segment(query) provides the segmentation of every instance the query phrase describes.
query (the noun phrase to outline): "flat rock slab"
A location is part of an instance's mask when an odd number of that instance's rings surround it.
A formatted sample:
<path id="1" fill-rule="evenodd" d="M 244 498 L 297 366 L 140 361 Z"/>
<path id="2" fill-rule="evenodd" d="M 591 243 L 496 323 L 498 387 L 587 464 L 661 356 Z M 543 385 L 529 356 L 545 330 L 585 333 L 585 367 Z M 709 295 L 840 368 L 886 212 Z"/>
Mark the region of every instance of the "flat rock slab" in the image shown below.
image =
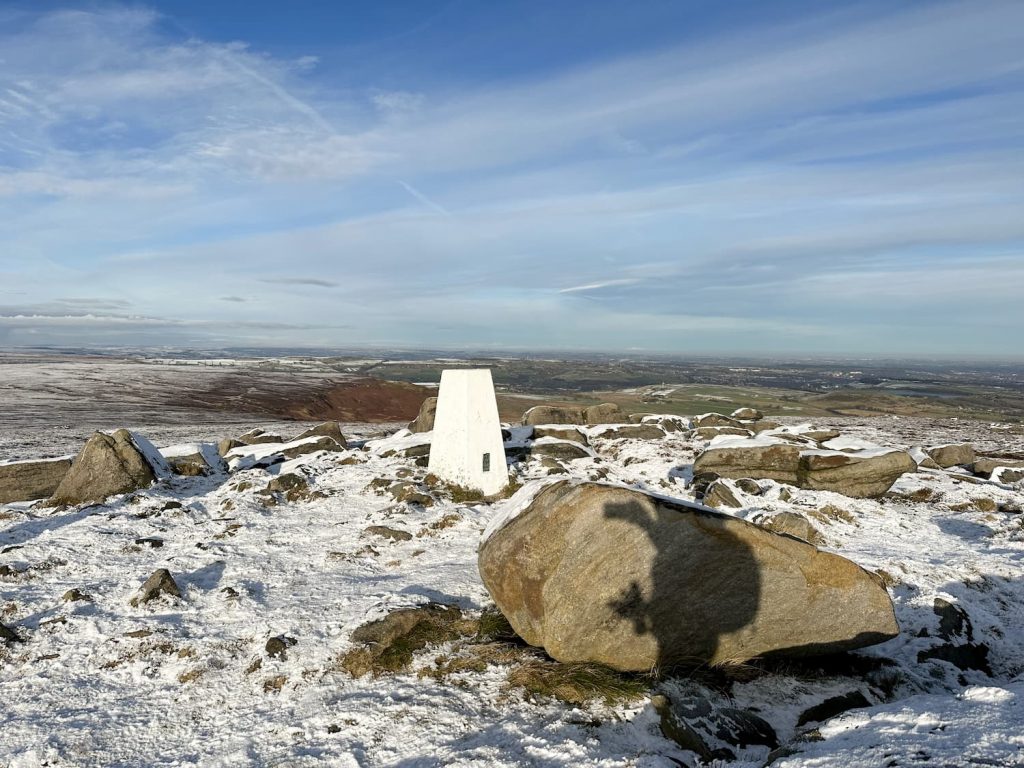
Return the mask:
<path id="1" fill-rule="evenodd" d="M 857 564 L 796 539 L 775 534 L 736 518 L 612 485 L 558 481 L 539 490 L 528 488 L 519 493 L 537 493 L 531 501 L 514 497 L 509 503 L 523 509 L 488 536 L 479 550 L 478 563 L 485 586 L 514 629 L 525 640 L 562 662 L 598 662 L 623 671 L 642 671 L 679 664 L 716 664 L 740 662 L 764 655 L 797 656 L 850 650 L 890 639 L 899 632 L 886 589 Z"/>

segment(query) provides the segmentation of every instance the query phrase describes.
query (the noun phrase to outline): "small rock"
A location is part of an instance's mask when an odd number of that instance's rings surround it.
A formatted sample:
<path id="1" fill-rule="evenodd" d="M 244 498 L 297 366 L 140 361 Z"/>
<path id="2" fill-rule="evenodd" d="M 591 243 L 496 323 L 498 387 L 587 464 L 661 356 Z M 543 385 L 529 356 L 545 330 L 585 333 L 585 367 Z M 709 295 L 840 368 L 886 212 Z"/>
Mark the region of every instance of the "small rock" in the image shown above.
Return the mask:
<path id="1" fill-rule="evenodd" d="M 283 442 L 283 436 L 272 433 L 268 433 L 264 430 L 260 428 L 255 428 L 239 436 L 238 441 L 244 445 L 249 445 L 269 443 L 279 443 Z"/>
<path id="2" fill-rule="evenodd" d="M 169 595 L 175 598 L 181 598 L 182 596 L 179 588 L 168 570 L 162 568 L 155 571 L 143 584 L 136 595 L 131 599 L 130 604 L 135 607 L 153 600 L 163 594 Z"/>
<path id="3" fill-rule="evenodd" d="M 244 445 L 242 442 L 233 438 L 224 438 L 218 442 L 217 447 L 218 454 L 222 457 L 226 456 L 228 452 L 237 447 Z"/>
<path id="4" fill-rule="evenodd" d="M 341 429 L 341 425 L 336 421 L 328 421 L 317 425 L 303 432 L 294 438 L 293 442 L 316 436 L 321 436 L 331 438 L 342 448 L 347 448 L 347 441 Z"/>
<path id="5" fill-rule="evenodd" d="M 797 722 L 798 727 L 813 722 L 822 723 L 845 712 L 855 709 L 870 707 L 872 704 L 859 689 L 830 698 L 808 709 L 801 714 Z"/>
<path id="6" fill-rule="evenodd" d="M 775 533 L 789 535 L 815 545 L 823 543 L 823 538 L 819 531 L 802 515 L 791 512 L 783 511 L 762 522 L 760 520 L 754 521 L 763 527 Z"/>
<path id="7" fill-rule="evenodd" d="M 708 486 L 701 502 L 708 506 L 715 508 L 729 507 L 730 508 L 741 508 L 743 505 L 736 497 L 730 488 L 721 480 L 716 480 Z"/>
<path id="8" fill-rule="evenodd" d="M 675 702 L 660 694 L 652 697 L 652 704 L 659 715 L 662 733 L 685 749 L 696 752 L 703 760 L 733 760 L 737 757 L 735 749 L 744 749 L 751 746 L 765 746 L 772 750 L 779 746 L 778 737 L 770 724 L 752 712 L 730 707 L 717 708 L 707 699 L 701 696 L 686 696 Z"/>
<path id="9" fill-rule="evenodd" d="M 0 623 L 0 640 L 10 643 L 22 642 L 22 639 L 11 629 L 2 623 Z"/>
<path id="10" fill-rule="evenodd" d="M 63 594 L 62 599 L 65 602 L 69 602 L 92 601 L 92 597 L 76 588 L 67 591 Z"/>
<path id="11" fill-rule="evenodd" d="M 749 407 L 744 407 L 738 409 L 731 414 L 731 418 L 739 420 L 750 421 L 754 421 L 763 419 L 763 415 L 759 410 Z"/>
<path id="12" fill-rule="evenodd" d="M 408 532 L 384 526 L 378 525 L 376 526 L 371 526 L 365 529 L 364 533 L 384 537 L 396 541 L 407 541 L 413 538 L 412 534 Z"/>
<path id="13" fill-rule="evenodd" d="M 736 487 L 743 492 L 749 495 L 761 496 L 764 492 L 760 485 L 754 480 L 750 478 L 740 478 L 735 483 Z"/>
<path id="14" fill-rule="evenodd" d="M 276 658 L 283 660 L 287 660 L 287 649 L 297 644 L 297 639 L 284 635 L 272 637 L 266 642 L 265 651 L 269 657 Z"/>
<path id="15" fill-rule="evenodd" d="M 533 457 L 548 457 L 563 460 L 571 460 L 584 458 L 588 458 L 592 455 L 584 448 L 576 443 L 568 441 L 560 441 L 537 444 L 530 446 L 530 455 Z"/>
<path id="16" fill-rule="evenodd" d="M 969 641 L 973 641 L 973 627 L 967 614 L 962 608 L 941 598 L 935 598 L 933 605 L 933 611 L 940 620 L 938 635 L 945 640 L 951 640 L 957 637 L 962 637 Z"/>
<path id="17" fill-rule="evenodd" d="M 161 508 L 161 511 L 168 511 L 178 509 L 183 509 L 183 505 L 180 501 L 171 500 L 166 502 L 165 502 Z"/>
<path id="18" fill-rule="evenodd" d="M 161 548 L 164 543 L 163 539 L 156 537 L 144 537 L 135 539 L 134 544 L 142 546 L 148 546 L 152 548 Z"/>

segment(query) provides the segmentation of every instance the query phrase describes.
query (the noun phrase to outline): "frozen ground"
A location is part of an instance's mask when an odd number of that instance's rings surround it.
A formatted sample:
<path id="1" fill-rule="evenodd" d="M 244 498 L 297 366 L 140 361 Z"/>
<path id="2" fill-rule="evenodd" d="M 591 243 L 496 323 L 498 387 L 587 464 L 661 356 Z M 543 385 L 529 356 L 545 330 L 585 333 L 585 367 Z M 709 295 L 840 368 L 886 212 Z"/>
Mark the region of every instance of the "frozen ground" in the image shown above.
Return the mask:
<path id="1" fill-rule="evenodd" d="M 493 666 L 442 683 L 416 674 L 445 649 L 423 650 L 408 674 L 354 679 L 337 665 L 354 628 L 393 609 L 437 600 L 476 613 L 491 603 L 475 569 L 480 533 L 503 505 L 464 505 L 440 498 L 429 508 L 400 504 L 369 486 L 375 479 L 423 478 L 412 459 L 381 456 L 398 441 L 353 442 L 349 452 L 308 456 L 281 465 L 204 478 L 175 478 L 133 496 L 82 509 L 51 510 L 19 505 L 0 507 L 1 622 L 16 629 L 25 641 L 0 651 L 0 766 L 352 766 L 693 765 L 695 757 L 661 736 L 651 704 L 573 706 L 529 697 L 506 683 L 507 667 Z M 1024 491 L 972 480 L 961 473 L 934 471 L 904 476 L 886 499 L 856 500 L 825 492 L 795 490 L 786 502 L 774 482 L 763 496 L 739 495 L 745 506 L 737 516 L 829 510 L 816 524 L 830 549 L 887 575 L 901 628 L 900 637 L 861 653 L 895 663 L 888 685 L 841 673 L 812 675 L 796 670 L 762 673 L 716 693 L 770 721 L 790 751 L 775 766 L 1024 766 Z M 608 479 L 686 498 L 688 467 L 700 445 L 677 433 L 659 441 L 593 441 L 598 458 L 568 462 L 571 476 L 585 478 L 607 468 Z M 966 438 L 1007 451 L 1021 451 L 1020 436 L 1003 439 L 1001 429 L 968 423 L 931 426 L 887 419 L 839 424 L 845 434 L 895 446 Z M 990 672 L 959 669 L 942 660 L 918 661 L 918 653 L 938 644 L 937 596 L 960 606 L 970 617 L 974 642 L 987 645 Z M 855 688 L 879 703 L 818 724 L 796 725 L 799 713 L 829 697 Z M 282 471 L 302 473 L 323 497 L 266 507 L 257 492 Z M 184 598 L 133 609 L 128 602 L 145 577 L 160 566 L 171 570 Z M 148 435 L 161 445 L 239 433 L 243 427 L 197 425 Z M 282 661 L 265 654 L 266 639 L 283 633 L 298 640 Z M 43 452 L 67 453 L 69 446 L 44 434 L 17 438 Z M 407 541 L 393 541 L 365 532 L 377 524 L 412 534 Z M 768 749 L 749 748 L 734 765 L 762 766 Z M 513 467 L 524 480 L 544 473 L 537 461 Z M 92 602 L 63 602 L 61 596 L 72 588 L 90 594 Z M 699 684 L 682 677 L 662 683 L 671 691 Z M 356 437 L 372 431 L 366 425 L 349 430 Z"/>

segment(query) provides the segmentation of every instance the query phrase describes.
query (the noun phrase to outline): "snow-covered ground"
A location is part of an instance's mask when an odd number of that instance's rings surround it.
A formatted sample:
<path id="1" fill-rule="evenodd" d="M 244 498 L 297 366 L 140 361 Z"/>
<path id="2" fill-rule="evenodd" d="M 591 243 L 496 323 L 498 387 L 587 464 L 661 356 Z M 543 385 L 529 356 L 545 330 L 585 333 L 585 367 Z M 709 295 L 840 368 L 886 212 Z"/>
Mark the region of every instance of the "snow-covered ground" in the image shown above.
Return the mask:
<path id="1" fill-rule="evenodd" d="M 102 506 L 56 510 L 9 504 L 0 511 L 0 619 L 25 640 L 0 651 L 0 766 L 313 766 L 693 765 L 695 757 L 662 736 L 652 704 L 573 706 L 526 696 L 506 683 L 507 668 L 495 665 L 442 682 L 416 674 L 445 649 L 425 649 L 407 674 L 353 679 L 338 664 L 356 627 L 396 609 L 435 600 L 476 613 L 491 603 L 476 570 L 476 551 L 483 529 L 508 504 L 457 504 L 442 498 L 428 508 L 399 503 L 370 484 L 375 480 L 422 479 L 425 469 L 387 449 L 412 444 L 399 438 L 360 444 L 374 429 L 365 425 L 351 429 L 350 451 L 309 455 L 277 466 L 203 478 L 178 477 Z M 961 471 L 929 471 L 902 476 L 889 497 L 871 501 L 795 489 L 785 502 L 775 482 L 759 497 L 735 491 L 745 507 L 732 513 L 748 518 L 791 510 L 809 515 L 826 540 L 824 546 L 886 575 L 901 627 L 900 637 L 859 654 L 893 661 L 887 683 L 837 674 L 808 675 L 796 669 L 755 675 L 715 694 L 768 720 L 788 748 L 774 766 L 1024 765 L 1024 490 L 970 479 Z M 607 470 L 606 479 L 692 500 L 685 481 L 699 444 L 679 432 L 659 441 L 593 440 L 596 457 L 567 462 L 570 476 L 586 478 Z M 1023 449 L 987 426 L 956 422 L 937 429 L 880 419 L 830 423 L 846 436 L 902 448 L 923 433 L 932 444 L 965 438 L 1009 450 Z M 987 645 L 991 675 L 937 660 L 918 662 L 918 654 L 939 643 L 935 598 L 959 605 L 971 619 L 973 642 Z M 879 703 L 818 724 L 796 725 L 801 712 L 831 696 L 856 689 Z M 303 474 L 314 492 L 310 499 L 265 506 L 259 493 L 276 474 Z M 132 608 L 128 600 L 156 568 L 168 568 L 184 597 Z M 148 436 L 158 445 L 219 439 L 229 433 L 195 427 Z M 283 660 L 267 655 L 264 644 L 278 634 L 297 639 Z M 768 749 L 747 748 L 733 765 L 763 765 Z M 395 541 L 365 531 L 382 525 L 411 535 Z M 539 461 L 514 467 L 523 480 L 544 474 Z M 664 682 L 669 692 L 699 683 L 681 678 Z M 75 588 L 93 600 L 64 602 L 61 596 Z M 67 453 L 65 442 L 49 451 Z"/>

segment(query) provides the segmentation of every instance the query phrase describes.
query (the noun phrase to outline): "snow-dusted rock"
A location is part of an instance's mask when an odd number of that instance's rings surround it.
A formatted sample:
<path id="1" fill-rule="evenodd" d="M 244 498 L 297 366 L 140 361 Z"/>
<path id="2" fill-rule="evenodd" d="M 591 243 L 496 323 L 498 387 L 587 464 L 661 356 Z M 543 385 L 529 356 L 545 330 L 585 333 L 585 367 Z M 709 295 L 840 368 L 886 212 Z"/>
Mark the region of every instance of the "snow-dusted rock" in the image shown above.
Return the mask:
<path id="1" fill-rule="evenodd" d="M 327 421 L 306 430 L 294 438 L 292 442 L 300 441 L 312 437 L 328 437 L 332 439 L 342 448 L 347 448 L 347 442 L 340 425 L 337 421 Z"/>
<path id="2" fill-rule="evenodd" d="M 72 464 L 69 456 L 60 458 L 0 463 L 0 504 L 35 500 L 49 497 L 56 489 Z"/>
<path id="3" fill-rule="evenodd" d="M 675 663 L 716 663 L 741 661 L 764 655 L 808 655 L 862 647 L 894 637 L 898 632 L 891 602 L 884 588 L 855 563 L 792 538 L 780 536 L 733 517 L 621 487 L 583 482 L 560 481 L 543 488 L 515 515 L 491 532 L 480 547 L 478 561 L 484 584 L 518 635 L 560 661 L 594 661 L 621 670 L 646 670 Z"/>
<path id="4" fill-rule="evenodd" d="M 577 427 L 570 425 L 539 425 L 533 428 L 533 437 L 539 439 L 539 438 L 548 437 L 560 440 L 566 440 L 578 443 L 585 446 L 589 445 L 588 439 L 585 433 Z"/>
<path id="5" fill-rule="evenodd" d="M 635 439 L 644 440 L 661 439 L 665 437 L 665 431 L 660 427 L 653 424 L 642 424 L 636 425 L 627 424 L 623 425 L 611 426 L 598 432 L 594 437 L 605 439 Z"/>
<path id="6" fill-rule="evenodd" d="M 415 433 L 429 432 L 433 430 L 437 405 L 437 397 L 428 397 L 423 401 L 416 419 L 409 423 L 408 428 L 410 432 Z"/>
<path id="7" fill-rule="evenodd" d="M 110 434 L 98 432 L 91 437 L 73 461 L 70 468 L 50 498 L 50 503 L 54 505 L 71 505 L 100 502 L 110 496 L 127 493 L 147 487 L 157 479 L 157 472 L 166 470 L 166 465 L 162 457 L 146 440 L 142 446 L 140 437 L 122 428 Z"/>
<path id="8" fill-rule="evenodd" d="M 942 468 L 947 468 L 962 465 L 972 465 L 975 460 L 975 452 L 973 446 L 967 443 L 960 444 L 949 444 L 930 447 L 926 449 L 930 457 Z"/>
<path id="9" fill-rule="evenodd" d="M 731 414 L 731 418 L 746 421 L 754 421 L 763 419 L 763 415 L 759 410 L 749 407 L 744 407 L 736 410 Z"/>

